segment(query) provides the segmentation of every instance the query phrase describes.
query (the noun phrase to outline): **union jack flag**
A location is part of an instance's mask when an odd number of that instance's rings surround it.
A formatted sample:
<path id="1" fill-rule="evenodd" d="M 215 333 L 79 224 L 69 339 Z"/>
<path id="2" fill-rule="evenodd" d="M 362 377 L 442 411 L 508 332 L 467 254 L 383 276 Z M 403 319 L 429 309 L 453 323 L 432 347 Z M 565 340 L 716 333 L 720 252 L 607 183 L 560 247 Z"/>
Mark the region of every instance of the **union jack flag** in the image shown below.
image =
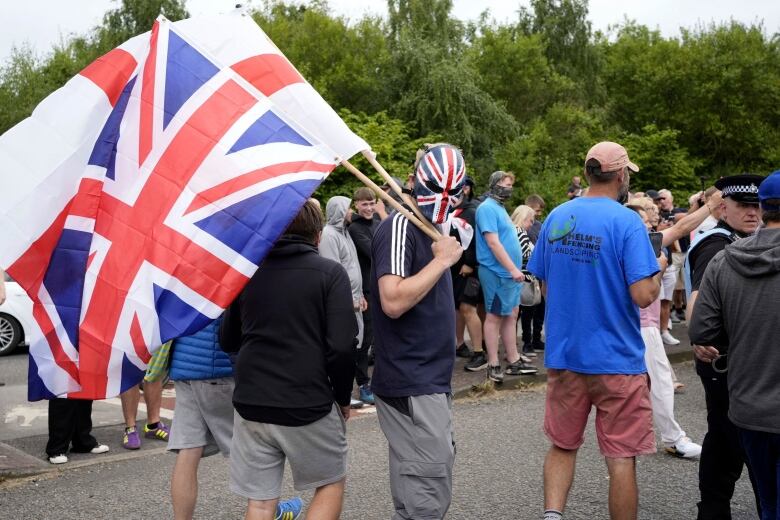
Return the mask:
<path id="1" fill-rule="evenodd" d="M 34 300 L 34 317 L 40 330 L 31 338 L 28 393 L 30 401 L 62 395 L 93 400 L 114 396 L 138 383 L 155 348 L 170 339 L 195 332 L 220 315 L 246 283 L 299 208 L 340 160 L 369 147 L 347 127 L 249 18 L 238 14 L 172 23 L 158 19 L 151 32 L 133 39 L 94 62 L 37 108 L 32 117 L 0 137 L 0 194 L 13 190 L 0 224 L 13 232 L 0 240 L 1 262 Z M 36 162 L 35 145 L 52 156 Z"/>

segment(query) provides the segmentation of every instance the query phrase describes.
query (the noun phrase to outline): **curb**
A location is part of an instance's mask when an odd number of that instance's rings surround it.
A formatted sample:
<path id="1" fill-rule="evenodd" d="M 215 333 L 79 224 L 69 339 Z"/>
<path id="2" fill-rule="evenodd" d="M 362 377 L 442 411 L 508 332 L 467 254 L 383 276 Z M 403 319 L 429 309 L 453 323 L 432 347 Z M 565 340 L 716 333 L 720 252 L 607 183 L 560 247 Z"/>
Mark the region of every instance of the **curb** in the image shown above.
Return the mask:
<path id="1" fill-rule="evenodd" d="M 538 374 L 526 376 L 512 376 L 508 379 L 505 379 L 503 383 L 492 385 L 496 391 L 502 391 L 522 389 L 526 389 L 539 386 L 547 382 L 546 370 L 541 370 Z M 482 392 L 476 388 L 476 385 L 467 385 L 453 390 L 453 399 L 457 400 L 461 399 L 478 397 Z M 670 364 L 674 365 L 693 360 L 693 353 L 689 350 L 672 353 L 667 354 Z"/>
<path id="2" fill-rule="evenodd" d="M 0 487 L 15 480 L 27 478 L 41 475 L 45 478 L 52 477 L 69 471 L 100 464 L 110 463 L 136 459 L 148 456 L 156 456 L 164 454 L 168 451 L 166 447 L 157 448 L 107 455 L 102 454 L 82 460 L 74 462 L 70 462 L 60 465 L 52 465 L 42 461 L 38 467 L 32 467 L 14 468 L 6 470 L 0 470 Z M 15 448 L 6 445 L 9 449 L 14 450 L 29 457 L 30 455 Z"/>

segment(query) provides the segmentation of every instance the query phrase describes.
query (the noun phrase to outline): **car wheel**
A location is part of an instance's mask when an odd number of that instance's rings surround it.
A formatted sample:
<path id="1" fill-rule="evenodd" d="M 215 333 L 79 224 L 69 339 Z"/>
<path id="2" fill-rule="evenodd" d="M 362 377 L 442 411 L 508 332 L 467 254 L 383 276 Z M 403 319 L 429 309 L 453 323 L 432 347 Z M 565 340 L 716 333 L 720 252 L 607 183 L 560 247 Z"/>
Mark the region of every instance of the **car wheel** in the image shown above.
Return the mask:
<path id="1" fill-rule="evenodd" d="M 14 351 L 22 339 L 22 330 L 20 325 L 16 319 L 6 314 L 0 314 L 0 356 L 7 355 Z"/>

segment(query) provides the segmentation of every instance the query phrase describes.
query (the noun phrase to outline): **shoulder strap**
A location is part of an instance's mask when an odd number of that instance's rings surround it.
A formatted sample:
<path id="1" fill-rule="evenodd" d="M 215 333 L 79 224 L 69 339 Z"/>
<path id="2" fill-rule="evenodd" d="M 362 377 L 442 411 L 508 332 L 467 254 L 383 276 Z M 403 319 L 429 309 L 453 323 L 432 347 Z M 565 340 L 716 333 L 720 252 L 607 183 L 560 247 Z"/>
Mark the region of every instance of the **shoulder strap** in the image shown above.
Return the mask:
<path id="1" fill-rule="evenodd" d="M 690 255 L 705 238 L 715 235 L 724 235 L 730 242 L 734 242 L 736 238 L 732 232 L 723 228 L 716 227 L 697 235 L 692 241 L 685 256 L 683 273 L 686 296 L 689 300 L 692 290 L 692 285 L 690 261 Z"/>

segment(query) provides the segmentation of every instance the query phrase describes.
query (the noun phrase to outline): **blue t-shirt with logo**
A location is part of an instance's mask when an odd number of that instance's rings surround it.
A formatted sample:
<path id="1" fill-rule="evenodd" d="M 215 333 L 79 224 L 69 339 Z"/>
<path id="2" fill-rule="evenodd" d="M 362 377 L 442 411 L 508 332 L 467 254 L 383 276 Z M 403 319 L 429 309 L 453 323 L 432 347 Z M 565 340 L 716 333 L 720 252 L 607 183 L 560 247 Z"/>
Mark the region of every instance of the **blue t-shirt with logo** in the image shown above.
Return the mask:
<path id="1" fill-rule="evenodd" d="M 658 272 L 659 268 L 645 227 L 637 213 L 608 198 L 584 197 L 574 199 L 554 209 L 545 221 L 527 269 L 547 284 L 545 325 L 546 333 L 545 365 L 549 368 L 564 369 L 587 374 L 640 374 L 646 372 L 638 306 L 631 299 L 629 286 Z"/>
<path id="2" fill-rule="evenodd" d="M 486 232 L 496 233 L 502 245 L 515 265 L 519 269 L 522 264 L 522 254 L 517 234 L 517 230 L 511 220 L 505 208 L 495 200 L 488 197 L 478 208 L 476 212 L 477 241 L 476 245 L 478 265 L 482 268 L 486 268 L 501 278 L 511 278 L 510 274 L 496 258 L 490 249 L 484 236 Z"/>

